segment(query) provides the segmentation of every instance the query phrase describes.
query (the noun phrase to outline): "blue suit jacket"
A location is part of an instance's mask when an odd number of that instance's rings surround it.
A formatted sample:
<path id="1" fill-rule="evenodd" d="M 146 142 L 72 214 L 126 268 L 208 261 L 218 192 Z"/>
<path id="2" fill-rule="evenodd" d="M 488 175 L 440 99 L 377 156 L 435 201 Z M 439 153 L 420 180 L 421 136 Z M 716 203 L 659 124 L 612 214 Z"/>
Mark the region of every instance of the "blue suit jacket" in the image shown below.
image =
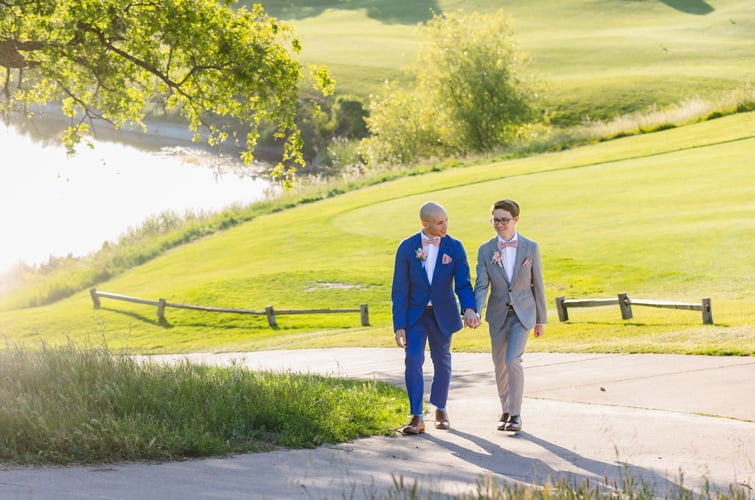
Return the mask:
<path id="1" fill-rule="evenodd" d="M 470 269 L 465 250 L 461 242 L 447 235 L 441 239 L 431 287 L 421 260 L 416 255 L 418 249 L 422 248 L 421 236 L 419 232 L 407 238 L 400 243 L 396 253 L 392 289 L 392 309 L 394 330 L 407 329 L 415 323 L 424 312 L 425 306 L 432 300 L 433 312 L 441 332 L 448 336 L 461 329 L 463 325 L 461 318 L 462 312 L 468 308 L 475 309 L 475 301 L 470 278 Z M 447 263 L 443 264 L 445 255 Z"/>

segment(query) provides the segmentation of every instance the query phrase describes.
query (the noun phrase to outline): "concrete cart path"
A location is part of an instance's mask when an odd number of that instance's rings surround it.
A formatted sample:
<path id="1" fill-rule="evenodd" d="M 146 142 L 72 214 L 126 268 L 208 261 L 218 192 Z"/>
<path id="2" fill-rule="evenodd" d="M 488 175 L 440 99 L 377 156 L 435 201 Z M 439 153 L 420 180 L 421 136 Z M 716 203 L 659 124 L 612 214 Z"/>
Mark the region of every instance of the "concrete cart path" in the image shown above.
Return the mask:
<path id="1" fill-rule="evenodd" d="M 420 496 L 430 489 L 450 495 L 476 491 L 476 483 L 489 478 L 497 482 L 543 484 L 547 479 L 622 485 L 622 479 L 632 477 L 637 488 L 643 482 L 660 493 L 677 491 L 682 486 L 698 492 L 707 487 L 726 491 L 730 485 L 755 493 L 755 357 L 527 353 L 525 357 L 526 388 L 523 415 L 524 431 L 516 435 L 495 430 L 499 410 L 489 354 L 453 353 L 454 372 L 448 408 L 452 429 L 445 431 L 434 430 L 430 414 L 426 434 L 415 436 L 375 437 L 311 450 L 287 450 L 159 464 L 131 463 L 90 466 L 0 469 L 0 499 L 89 499 L 384 498 L 396 482 L 419 487 Z M 400 349 L 347 348 L 150 357 L 158 363 L 186 359 L 196 363 L 226 365 L 234 361 L 251 368 L 382 380 L 403 386 L 403 353 Z M 429 383 L 431 364 L 428 356 L 425 372 Z"/>

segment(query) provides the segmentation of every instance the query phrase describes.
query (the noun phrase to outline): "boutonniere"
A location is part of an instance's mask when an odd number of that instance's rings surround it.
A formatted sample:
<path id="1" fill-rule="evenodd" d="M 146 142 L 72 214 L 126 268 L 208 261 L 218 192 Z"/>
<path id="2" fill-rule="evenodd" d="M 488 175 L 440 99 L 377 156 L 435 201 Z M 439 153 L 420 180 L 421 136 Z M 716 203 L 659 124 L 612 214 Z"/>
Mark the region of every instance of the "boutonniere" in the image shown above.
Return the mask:
<path id="1" fill-rule="evenodd" d="M 425 261 L 427 258 L 427 253 L 423 250 L 422 246 L 416 250 L 415 254 L 416 258 L 420 260 L 421 261 Z"/>
<path id="2" fill-rule="evenodd" d="M 442 259 L 442 264 L 449 264 L 452 262 L 452 258 L 447 254 L 443 254 Z"/>
<path id="3" fill-rule="evenodd" d="M 530 257 L 528 257 L 522 264 L 523 268 L 525 266 L 531 265 L 532 261 Z"/>
<path id="4" fill-rule="evenodd" d="M 499 250 L 493 254 L 492 262 L 500 267 L 504 266 L 503 265 L 501 251 Z"/>

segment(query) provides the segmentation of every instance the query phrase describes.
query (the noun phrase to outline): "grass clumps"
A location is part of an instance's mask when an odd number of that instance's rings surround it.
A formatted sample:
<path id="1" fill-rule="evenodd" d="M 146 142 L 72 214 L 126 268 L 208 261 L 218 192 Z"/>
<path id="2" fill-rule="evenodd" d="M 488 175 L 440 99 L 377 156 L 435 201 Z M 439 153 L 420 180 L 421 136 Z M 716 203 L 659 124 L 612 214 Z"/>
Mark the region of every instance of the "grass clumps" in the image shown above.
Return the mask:
<path id="1" fill-rule="evenodd" d="M 631 470 L 624 470 L 620 481 L 605 478 L 593 481 L 570 478 L 562 478 L 554 482 L 547 482 L 542 487 L 519 484 L 497 483 L 489 478 L 482 478 L 476 482 L 476 490 L 470 494 L 454 497 L 460 500 L 487 499 L 503 500 L 509 499 L 550 500 L 572 500 L 576 499 L 607 500 L 624 499 L 653 500 L 662 498 L 668 500 L 750 500 L 753 494 L 739 485 L 732 485 L 725 491 L 713 490 L 707 480 L 701 491 L 694 491 L 683 485 L 683 477 L 681 473 L 679 484 L 667 490 L 663 491 L 644 481 L 638 481 L 631 474 Z M 397 482 L 396 490 L 401 491 L 401 484 Z"/>
<path id="2" fill-rule="evenodd" d="M 183 362 L 161 365 L 111 353 L 106 347 L 82 349 L 71 343 L 55 348 L 46 346 L 34 351 L 16 347 L 0 353 L 0 443 L 0 461 L 22 464 L 100 463 L 127 460 L 174 460 L 189 457 L 221 455 L 236 452 L 263 451 L 278 447 L 312 448 L 327 443 L 344 442 L 358 437 L 391 434 L 405 416 L 404 394 L 400 389 L 378 381 L 359 381 L 287 373 L 253 372 L 236 363 L 229 367 L 211 367 Z"/>

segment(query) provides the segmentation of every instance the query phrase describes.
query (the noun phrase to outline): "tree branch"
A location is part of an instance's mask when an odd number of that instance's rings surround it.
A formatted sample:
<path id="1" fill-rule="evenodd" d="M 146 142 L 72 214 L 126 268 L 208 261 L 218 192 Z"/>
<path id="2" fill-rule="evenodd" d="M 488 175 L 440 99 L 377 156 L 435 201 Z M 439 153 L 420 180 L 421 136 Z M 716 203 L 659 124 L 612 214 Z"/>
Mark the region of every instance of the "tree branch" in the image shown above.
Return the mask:
<path id="1" fill-rule="evenodd" d="M 76 27 L 83 31 L 95 34 L 102 46 L 124 58 L 154 75 L 165 83 L 171 88 L 178 89 L 194 74 L 200 71 L 209 70 L 215 70 L 222 71 L 221 67 L 212 65 L 192 67 L 184 78 L 179 82 L 173 80 L 167 75 L 154 66 L 147 63 L 118 48 L 108 40 L 102 31 L 95 29 L 92 25 L 82 22 L 78 22 Z"/>

